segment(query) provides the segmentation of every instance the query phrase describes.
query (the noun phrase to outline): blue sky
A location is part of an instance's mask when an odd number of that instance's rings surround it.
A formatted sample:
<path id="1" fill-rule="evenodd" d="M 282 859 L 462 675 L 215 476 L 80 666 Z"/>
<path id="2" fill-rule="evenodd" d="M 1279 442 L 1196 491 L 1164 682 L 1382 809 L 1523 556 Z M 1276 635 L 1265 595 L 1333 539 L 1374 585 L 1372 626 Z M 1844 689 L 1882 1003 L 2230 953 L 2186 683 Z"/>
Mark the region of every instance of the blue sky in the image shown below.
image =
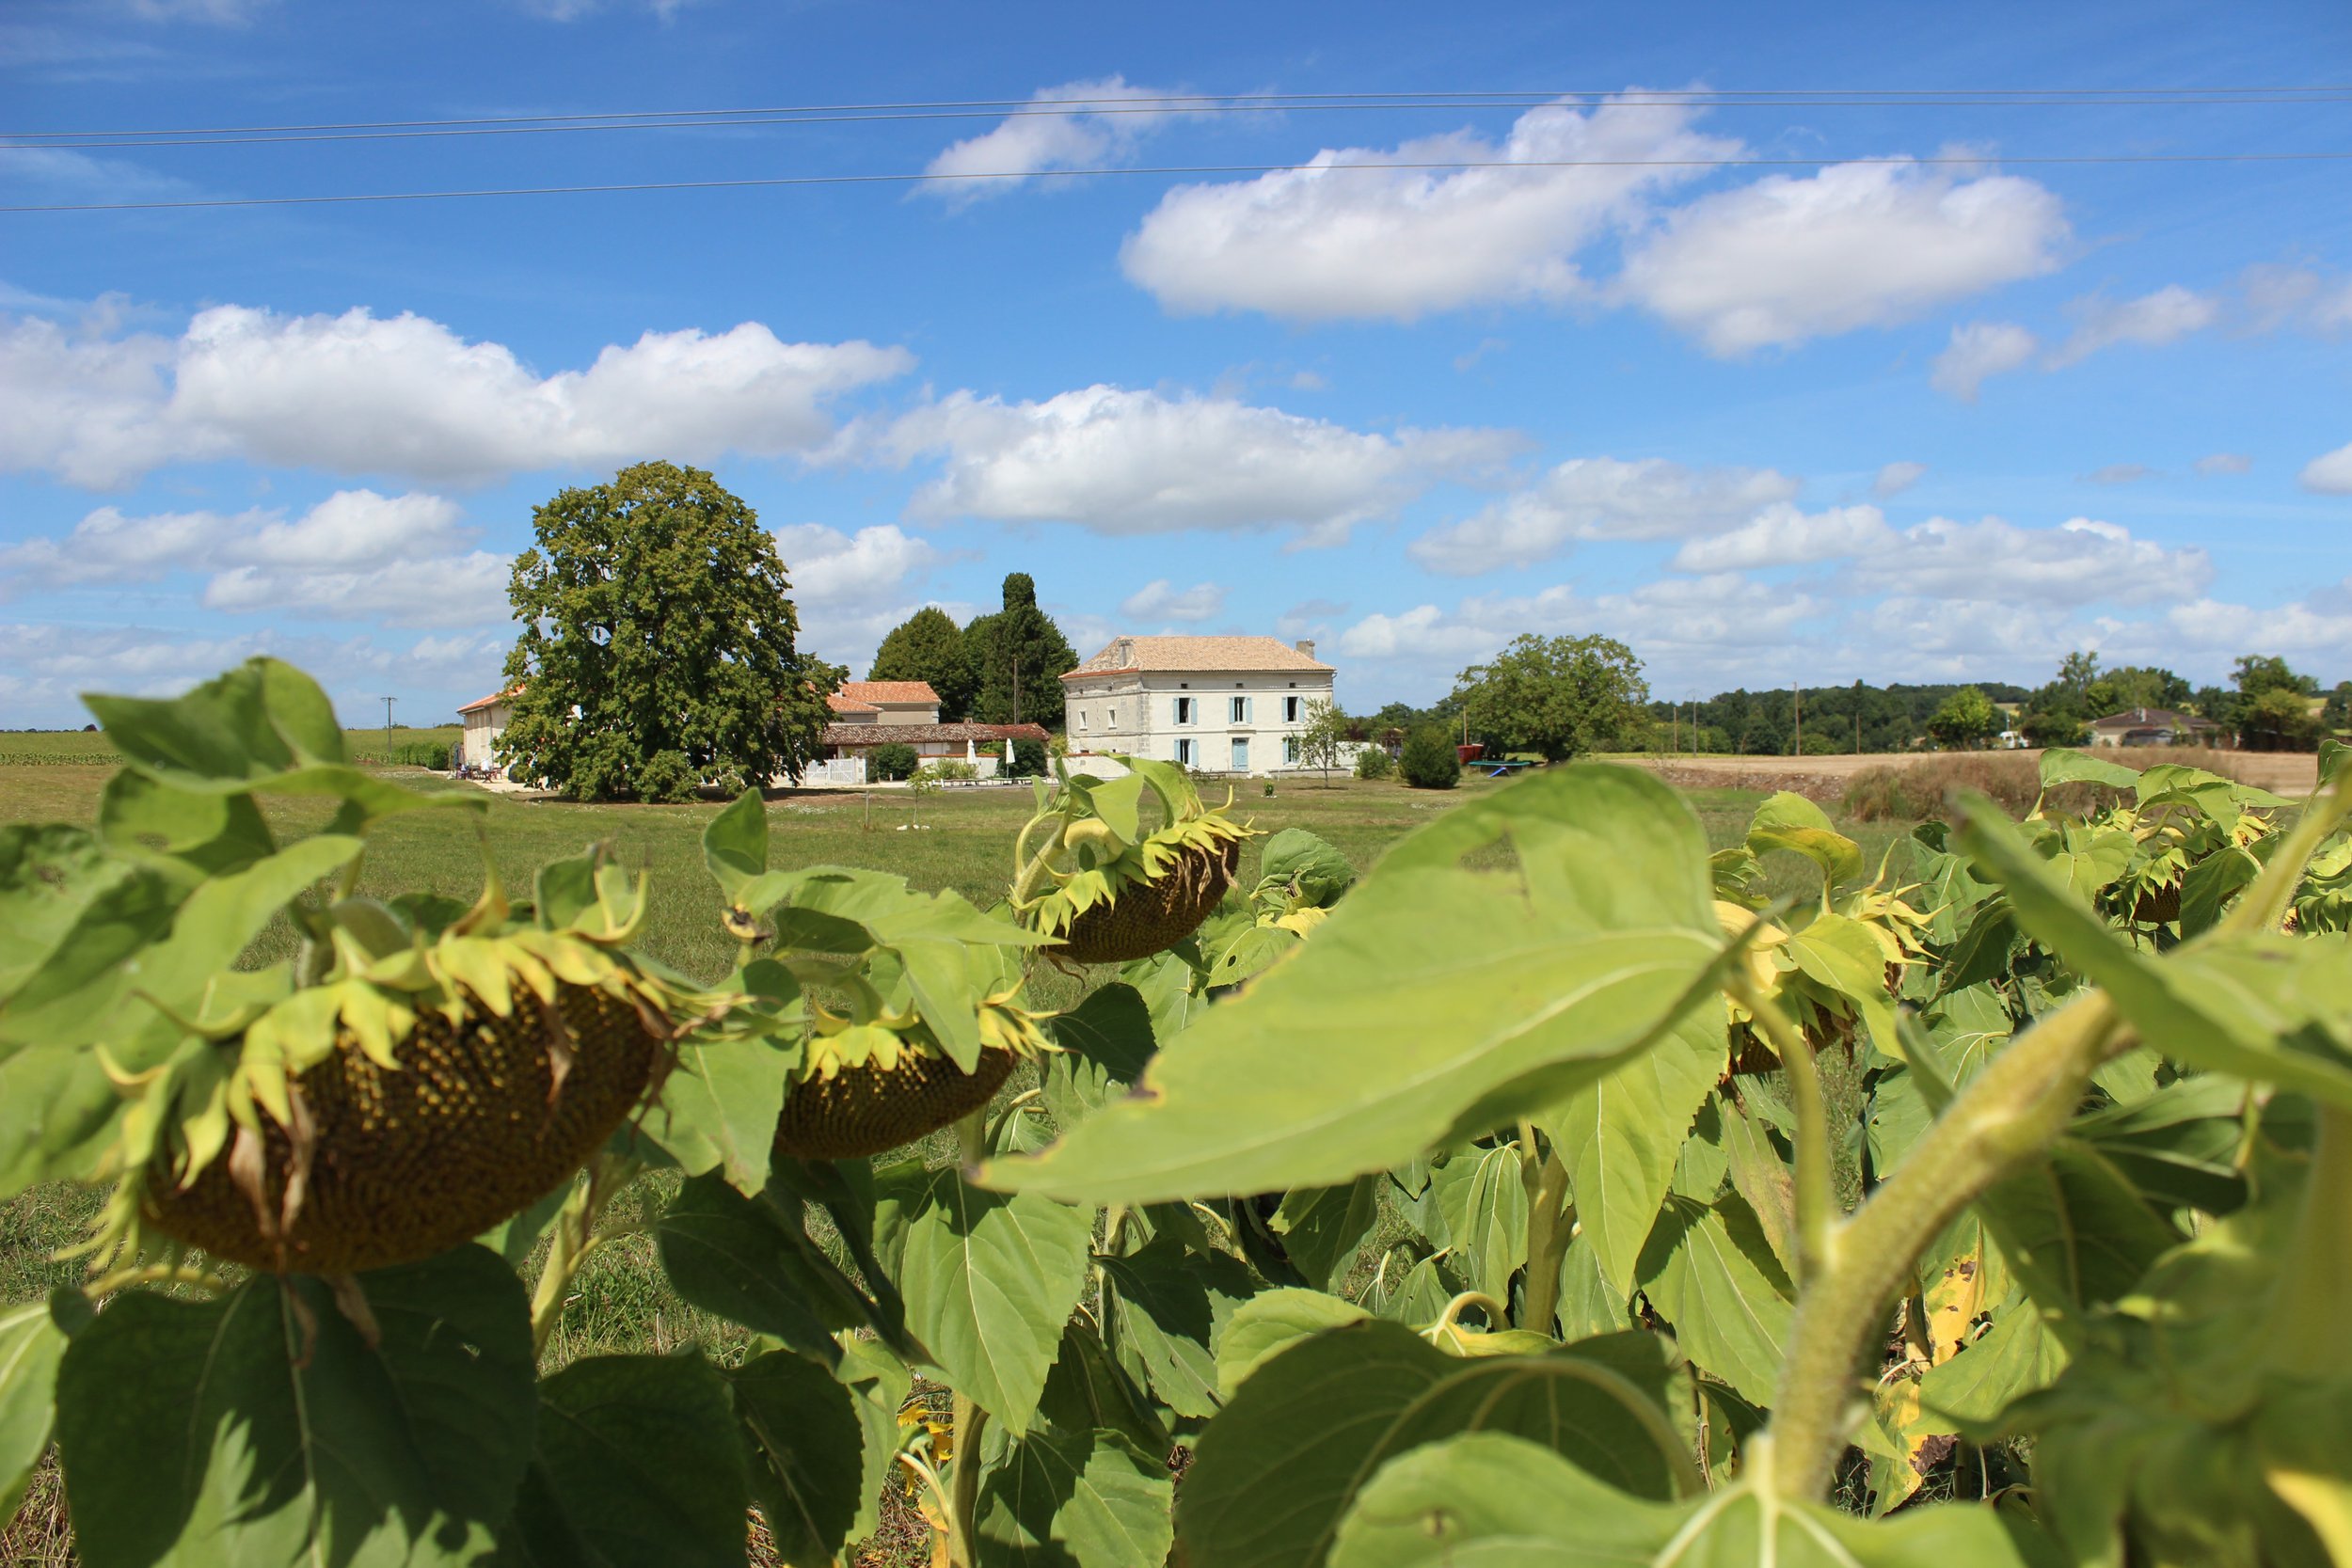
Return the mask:
<path id="1" fill-rule="evenodd" d="M 1516 632 L 1608 632 L 1644 657 L 1657 695 L 1851 679 L 2042 679 L 2074 647 L 2217 679 L 2242 652 L 2280 653 L 2331 684 L 2352 669 L 2352 161 L 2036 162 L 2082 156 L 2352 152 L 2352 91 L 2262 104 L 2134 103 L 2142 90 L 2352 85 L 2352 13 L 2337 3 L 1906 8 L 1677 5 L 1029 6 L 515 0 L 362 6 L 310 0 L 14 0 L 0 20 L 0 208 L 765 178 L 1242 166 L 1251 172 L 895 182 L 327 205 L 0 212 L 0 727 L 78 722 L 82 689 L 171 690 L 259 650 L 312 667 L 354 720 L 437 721 L 494 684 L 505 645 L 504 579 L 537 500 L 645 456 L 708 466 L 778 532 L 811 649 L 862 670 L 879 635 L 922 603 L 989 609 L 1006 571 L 1027 570 L 1083 655 L 1115 631 L 1248 631 L 1316 638 L 1351 708 L 1429 699 Z M 961 113 L 832 123 L 121 147 L 60 133 L 1034 98 L 1119 113 Z M 1180 113 L 1174 94 L 1521 93 L 1506 104 Z M 1974 88 L 2069 88 L 2068 103 L 1923 103 L 1888 95 Z M 1843 89 L 1852 102 L 1692 96 Z"/>

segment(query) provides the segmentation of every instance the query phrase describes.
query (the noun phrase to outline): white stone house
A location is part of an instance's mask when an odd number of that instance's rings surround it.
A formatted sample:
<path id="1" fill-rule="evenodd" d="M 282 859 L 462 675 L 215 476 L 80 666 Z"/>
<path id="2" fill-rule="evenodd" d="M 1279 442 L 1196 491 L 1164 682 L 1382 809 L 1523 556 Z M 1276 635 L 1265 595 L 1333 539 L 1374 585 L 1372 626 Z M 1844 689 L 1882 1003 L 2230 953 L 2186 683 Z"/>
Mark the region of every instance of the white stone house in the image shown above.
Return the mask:
<path id="1" fill-rule="evenodd" d="M 1303 770 L 1301 738 L 1310 722 L 1311 705 L 1333 699 L 1335 670 L 1315 658 L 1311 641 L 1290 643 L 1265 636 L 1121 636 L 1061 678 L 1065 694 L 1065 737 L 1073 753 L 1120 752 L 1179 763 L 1199 771 L 1250 776 Z"/>
<path id="2" fill-rule="evenodd" d="M 499 764 L 493 750 L 494 742 L 512 720 L 511 699 L 521 689 L 516 687 L 481 698 L 457 709 L 463 727 L 460 762 L 462 766 L 483 768 L 498 768 Z"/>

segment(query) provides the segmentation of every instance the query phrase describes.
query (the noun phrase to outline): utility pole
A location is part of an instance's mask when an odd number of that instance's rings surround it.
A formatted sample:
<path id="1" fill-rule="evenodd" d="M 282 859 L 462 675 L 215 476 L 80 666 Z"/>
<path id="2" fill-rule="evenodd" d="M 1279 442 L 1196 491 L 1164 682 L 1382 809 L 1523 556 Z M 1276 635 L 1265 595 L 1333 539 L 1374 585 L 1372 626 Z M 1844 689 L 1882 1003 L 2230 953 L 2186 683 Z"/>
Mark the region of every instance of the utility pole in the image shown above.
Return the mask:
<path id="1" fill-rule="evenodd" d="M 385 741 L 387 752 L 387 759 L 389 762 L 392 740 L 392 707 L 397 699 L 391 696 L 386 696 L 381 699 L 386 704 Z"/>

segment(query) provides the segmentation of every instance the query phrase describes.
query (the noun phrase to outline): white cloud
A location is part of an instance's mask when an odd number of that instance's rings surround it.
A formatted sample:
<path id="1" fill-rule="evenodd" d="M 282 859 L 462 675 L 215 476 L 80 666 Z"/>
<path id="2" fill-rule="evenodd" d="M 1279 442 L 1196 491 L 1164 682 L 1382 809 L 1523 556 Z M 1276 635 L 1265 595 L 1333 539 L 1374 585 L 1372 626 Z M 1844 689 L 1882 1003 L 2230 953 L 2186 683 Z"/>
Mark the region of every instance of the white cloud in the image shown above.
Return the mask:
<path id="1" fill-rule="evenodd" d="M 1722 572 L 1804 563 L 1857 555 L 1890 543 L 1894 537 L 1878 507 L 1867 505 L 1836 508 L 1809 515 L 1784 501 L 1768 507 L 1736 531 L 1685 543 L 1670 562 L 1676 571 Z"/>
<path id="2" fill-rule="evenodd" d="M 862 605 L 901 601 L 909 584 L 939 562 L 943 555 L 927 538 L 906 533 L 894 524 L 860 528 L 853 536 L 823 525 L 801 524 L 773 531 L 778 548 L 792 582 L 796 602 L 842 601 Z"/>
<path id="3" fill-rule="evenodd" d="M 1625 461 L 1600 457 L 1575 459 L 1559 465 L 1533 486 L 1502 499 L 1472 516 L 1434 529 L 1407 547 L 1413 559 L 1433 571 L 1463 577 L 1549 559 L 1578 541 L 1659 539 L 1694 536 L 1732 527 L 1760 508 L 1793 499 L 1801 482 L 1774 470 L 1727 467 L 1694 469 L 1661 458 Z"/>
<path id="4" fill-rule="evenodd" d="M 1586 596 L 1565 583 L 1527 594 L 1476 595 L 1463 599 L 1452 612 L 1427 603 L 1399 613 L 1372 612 L 1343 631 L 1336 643 L 1341 657 L 1384 666 L 1424 683 L 1439 675 L 1448 686 L 1455 671 L 1486 659 L 1520 633 L 1555 634 L 1597 632 L 1622 640 L 1644 660 L 1654 684 L 1749 654 L 1759 638 L 1787 638 L 1798 624 L 1821 612 L 1821 603 L 1801 593 L 1759 583 L 1729 573 L 1698 578 L 1661 579 L 1627 591 Z"/>
<path id="5" fill-rule="evenodd" d="M 2076 301 L 2071 309 L 2079 322 L 2074 331 L 2048 356 L 2047 367 L 2055 370 L 2076 364 L 2092 354 L 2122 342 L 2158 347 L 2210 326 L 2220 315 L 2218 301 L 2176 284 L 2131 300 L 2113 302 L 2093 298 Z"/>
<path id="6" fill-rule="evenodd" d="M 1164 101 L 1171 95 L 1165 89 L 1130 84 L 1117 74 L 1102 79 L 1075 81 L 1037 91 L 1029 102 L 1043 108 L 1009 115 L 989 132 L 952 144 L 932 158 L 925 172 L 943 178 L 943 182 L 916 188 L 954 202 L 965 202 L 1009 193 L 1028 181 L 1005 177 L 1025 171 L 1098 166 L 1127 157 L 1143 135 L 1172 119 L 1188 118 L 1177 110 L 1121 108 L 1112 113 L 1050 110 L 1054 104 Z"/>
<path id="7" fill-rule="evenodd" d="M 1603 102 L 1588 113 L 1559 103 L 1527 111 L 1500 144 L 1466 130 L 1417 139 L 1391 149 L 1325 150 L 1304 165 L 1246 182 L 1184 185 L 1169 191 L 1121 247 L 1126 276 L 1176 312 L 1253 309 L 1297 321 L 1372 317 L 1409 321 L 1432 312 L 1488 303 L 1561 302 L 1587 292 L 1575 254 L 1615 222 L 1634 215 L 1645 195 L 1698 177 L 1703 168 L 1622 166 L 1724 158 L 1738 153 L 1740 144 L 1693 134 L 1685 111 Z M 1399 165 L 1488 162 L 1515 166 L 1446 171 Z M 1571 160 L 1584 166 L 1540 166 Z"/>
<path id="8" fill-rule="evenodd" d="M 214 576 L 205 587 L 201 601 L 206 609 L 234 612 L 267 612 L 333 620 L 373 621 L 388 626 L 434 627 L 477 627 L 508 620 L 511 557 L 475 550 L 464 555 L 396 560 L 362 570 L 307 571 L 240 565 Z"/>
<path id="9" fill-rule="evenodd" d="M 2140 463 L 2118 463 L 2105 466 L 2081 476 L 2086 482 L 2106 485 L 2129 484 L 2153 476 L 2154 470 Z"/>
<path id="10" fill-rule="evenodd" d="M 2352 577 L 2299 601 L 2275 607 L 2261 608 L 2204 599 L 2171 609 L 2163 619 L 2167 644 L 2175 651 L 2185 646 L 2231 657 L 2253 649 L 2287 656 L 2317 657 L 2340 672 L 2352 658 Z"/>
<path id="11" fill-rule="evenodd" d="M 1212 582 L 1203 582 L 1180 591 L 1167 578 L 1156 579 L 1120 602 L 1121 613 L 1135 623 L 1153 623 L 1175 621 L 1198 624 L 1214 619 L 1222 612 L 1229 589 Z"/>
<path id="12" fill-rule="evenodd" d="M 292 522 L 281 510 L 252 509 L 237 514 L 197 512 L 130 516 L 111 505 L 87 514 L 64 539 L 36 538 L 0 550 L 0 571 L 17 586 L 44 587 L 152 580 L 173 570 L 220 570 L 235 567 L 301 570 L 366 569 L 458 548 L 473 536 L 458 526 L 459 509 L 453 501 L 425 493 L 386 497 L 370 490 L 338 491 Z"/>
<path id="13" fill-rule="evenodd" d="M 2292 326 L 2328 336 L 2352 329 L 2352 277 L 2329 277 L 2311 268 L 2279 264 L 2263 264 L 2248 268 L 2240 279 L 2250 329 L 2263 332 Z"/>
<path id="14" fill-rule="evenodd" d="M 2250 471 L 2253 459 L 2248 454 L 2226 452 L 2217 452 L 2199 459 L 2194 465 L 2195 472 L 2203 476 L 2237 475 Z"/>
<path id="15" fill-rule="evenodd" d="M 645 334 L 633 344 L 606 346 L 590 368 L 539 378 L 501 343 L 467 341 L 442 325 L 412 314 L 380 319 L 365 309 L 294 318 L 228 305 L 197 314 L 182 338 L 79 336 L 40 319 L 0 323 L 0 467 L 47 470 L 82 486 L 116 485 L 170 459 L 228 457 L 342 473 L 389 473 L 434 483 L 478 483 L 533 468 L 604 467 L 657 455 L 708 462 L 730 451 L 764 456 L 813 451 L 834 432 L 827 404 L 842 393 L 903 373 L 914 362 L 906 351 L 866 343 L 785 343 L 756 322 L 715 335 L 693 330 Z"/>
<path id="16" fill-rule="evenodd" d="M 1910 488 L 1930 470 L 1927 465 L 1914 461 L 1898 461 L 1883 465 L 1871 485 L 1872 494 L 1882 499 L 1890 498 Z"/>
<path id="17" fill-rule="evenodd" d="M 1656 233 L 1628 256 L 1619 290 L 1726 356 L 1866 327 L 1896 325 L 1942 305 L 2053 269 L 2070 232 L 2058 197 L 2033 181 L 2000 174 L 1963 179 L 1905 161 L 1832 166 L 1810 177 L 1775 176 L 1701 198 L 1666 216 Z"/>
<path id="18" fill-rule="evenodd" d="M 0 624 L 0 702 L 18 722 L 77 726 L 88 719 L 78 694 L 93 690 L 149 696 L 175 695 L 257 654 L 271 654 L 295 663 L 324 684 L 347 722 L 382 721 L 381 692 L 402 693 L 401 720 L 420 724 L 453 720 L 453 705 L 490 688 L 511 639 L 503 630 L 422 637 L 407 644 L 387 644 L 368 636 L 345 637 L 261 629 L 208 636 L 119 625 Z M 435 695 L 449 705 L 436 710 Z"/>
<path id="19" fill-rule="evenodd" d="M 2352 494 L 2352 443 L 2312 459 L 2301 471 L 2299 477 L 2301 484 L 2307 489 L 2325 494 Z"/>
<path id="20" fill-rule="evenodd" d="M 458 527 L 459 508 L 445 498 L 421 494 L 389 497 L 361 490 L 338 492 L 290 522 L 282 511 L 254 509 L 236 514 L 200 512 L 128 515 L 113 506 L 92 511 L 63 538 L 37 537 L 0 550 L 0 593 L 155 580 L 175 570 L 212 574 L 199 601 L 208 609 L 374 621 L 391 626 L 466 626 L 507 619 L 508 557 L 464 549 L 473 531 Z"/>
<path id="21" fill-rule="evenodd" d="M 219 25 L 241 26 L 248 24 L 261 12 L 271 8 L 277 0 L 126 0 L 123 8 L 141 20 L 159 22 L 193 22 Z"/>
<path id="22" fill-rule="evenodd" d="M 2013 372 L 2031 360 L 2040 348 L 2039 340 L 2027 328 L 2013 323 L 1975 322 L 1953 326 L 1947 346 L 1934 362 L 1931 381 L 1935 388 L 1965 402 L 1976 402 L 1982 383 L 1993 375 Z"/>
<path id="23" fill-rule="evenodd" d="M 1500 462 L 1518 443 L 1505 433 L 1470 430 L 1405 430 L 1388 436 L 1220 397 L 1177 396 L 1096 385 L 1039 402 L 1009 403 L 960 391 L 902 418 L 877 441 L 877 450 L 904 461 L 930 452 L 945 454 L 943 473 L 917 490 L 909 510 L 916 517 L 973 516 L 1006 522 L 1070 522 L 1113 537 L 1193 529 L 1232 532 L 1296 527 L 1311 544 L 1339 543 L 1353 524 L 1391 514 L 1441 477 L 1477 473 Z"/>
<path id="24" fill-rule="evenodd" d="M 2136 537 L 2120 525 L 2077 516 L 2053 529 L 2022 529 L 1994 516 L 1971 524 L 1937 517 L 1907 530 L 1856 560 L 1851 574 L 1863 588 L 1920 599 L 2082 605 L 2097 602 L 2141 604 L 2187 600 L 2212 581 L 2214 567 L 2207 552 L 2195 546 L 2172 549 Z"/>
<path id="25" fill-rule="evenodd" d="M 946 559 L 946 554 L 922 536 L 906 532 L 894 524 L 867 526 L 851 534 L 820 524 L 799 524 L 777 529 L 773 534 L 792 583 L 792 594 L 801 629 L 798 646 L 861 672 L 870 665 L 873 652 L 887 632 L 914 613 L 925 602 L 916 591 L 924 577 Z"/>

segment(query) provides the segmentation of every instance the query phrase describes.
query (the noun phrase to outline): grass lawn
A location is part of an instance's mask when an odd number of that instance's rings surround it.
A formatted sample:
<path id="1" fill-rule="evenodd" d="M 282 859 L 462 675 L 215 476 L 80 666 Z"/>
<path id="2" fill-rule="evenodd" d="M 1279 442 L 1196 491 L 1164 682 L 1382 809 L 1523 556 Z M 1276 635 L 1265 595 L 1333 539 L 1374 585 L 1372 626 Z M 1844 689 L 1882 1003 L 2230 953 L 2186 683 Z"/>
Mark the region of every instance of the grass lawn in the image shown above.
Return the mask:
<path id="1" fill-rule="evenodd" d="M 1001 897 L 1011 876 L 1012 841 L 1033 808 L 1026 787 L 949 788 L 922 800 L 905 791 L 784 793 L 769 802 L 771 863 L 781 867 L 837 863 L 893 870 L 925 892 L 950 888 L 984 906 Z M 655 957 L 705 980 L 724 973 L 734 949 L 719 929 L 717 890 L 701 864 L 699 833 L 720 806 L 594 806 L 489 796 L 482 835 L 509 888 L 527 891 L 539 865 L 602 841 L 623 863 L 652 878 L 651 913 L 644 946 Z M 707 1318 L 668 1292 L 647 1235 L 620 1238 L 582 1271 L 548 1355 L 551 1367 L 588 1354 L 698 1344 L 721 1358 L 739 1352 L 746 1337 L 731 1325 Z M 1391 782 L 1292 780 L 1235 796 L 1234 814 L 1268 832 L 1296 826 L 1323 835 L 1363 871 L 1411 828 L 1510 784 L 1471 775 L 1455 791 L 1422 792 Z M 111 765 L 77 758 L 106 755 L 103 736 L 0 736 L 0 821 L 90 821 Z M 470 899 L 481 886 L 481 853 L 470 816 L 425 812 L 391 819 L 372 835 L 361 891 L 381 895 L 424 890 Z M 0 1307 L 81 1277 L 82 1265 L 51 1258 L 81 1234 L 97 1209 L 96 1193 L 47 1186 L 0 1204 Z M 1685 791 L 1715 848 L 1739 843 L 1761 793 L 1727 788 Z M 43 1481 L 14 1528 L 0 1528 L 0 1560 L 58 1561 L 29 1547 L 31 1512 L 56 1509 L 54 1482 Z M 1110 971 L 1079 981 L 1041 965 L 1032 982 L 1033 1005 L 1069 1007 Z M 326 802 L 278 800 L 264 808 L 282 839 L 317 830 L 330 812 Z M 1888 823 L 1845 824 L 1873 864 L 1904 830 Z M 1773 892 L 1802 892 L 1805 869 L 1787 856 L 1773 870 Z M 651 1177 L 615 1211 L 664 1201 L 670 1182 Z M 264 936 L 259 957 L 275 958 L 291 946 L 290 930 Z M 392 769 L 406 783 L 473 791 L 413 770 Z M 355 755 L 382 741 L 382 731 L 352 733 Z M 896 1568 L 900 1557 L 868 1552 L 854 1560 Z M 1256 848 L 1245 849 L 1241 880 L 1255 881 Z M 23 758 L 31 741 L 55 742 L 34 761 Z M 942 1133 L 934 1155 L 946 1160 L 952 1143 Z M 399 740 L 431 738 L 432 732 L 402 731 Z M 1005 1092 L 1025 1086 L 1026 1069 Z"/>

